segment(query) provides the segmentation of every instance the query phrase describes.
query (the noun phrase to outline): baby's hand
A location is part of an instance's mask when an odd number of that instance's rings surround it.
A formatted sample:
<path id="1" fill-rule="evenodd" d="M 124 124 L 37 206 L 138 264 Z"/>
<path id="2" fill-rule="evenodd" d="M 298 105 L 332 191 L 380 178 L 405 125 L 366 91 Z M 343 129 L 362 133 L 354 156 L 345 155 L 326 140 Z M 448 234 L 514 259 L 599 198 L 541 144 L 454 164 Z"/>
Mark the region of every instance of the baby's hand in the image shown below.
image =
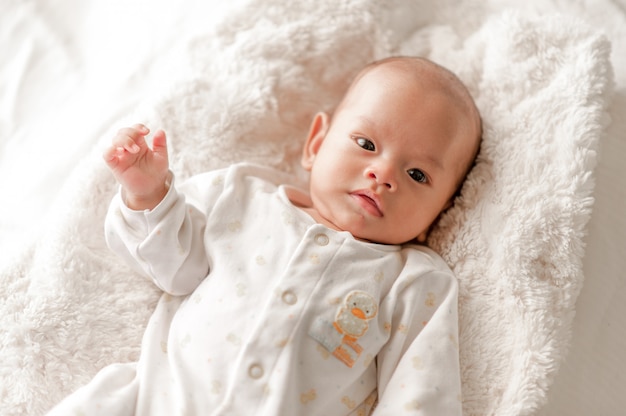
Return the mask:
<path id="1" fill-rule="evenodd" d="M 113 139 L 112 144 L 103 154 L 103 158 L 117 180 L 123 187 L 125 195 L 125 202 L 129 208 L 137 210 L 152 209 L 163 199 L 169 189 L 166 183 L 169 174 L 167 149 L 165 133 L 161 130 L 155 133 L 153 139 L 153 150 L 148 146 L 144 137 L 149 133 L 149 129 L 140 123 L 130 127 L 121 129 Z"/>

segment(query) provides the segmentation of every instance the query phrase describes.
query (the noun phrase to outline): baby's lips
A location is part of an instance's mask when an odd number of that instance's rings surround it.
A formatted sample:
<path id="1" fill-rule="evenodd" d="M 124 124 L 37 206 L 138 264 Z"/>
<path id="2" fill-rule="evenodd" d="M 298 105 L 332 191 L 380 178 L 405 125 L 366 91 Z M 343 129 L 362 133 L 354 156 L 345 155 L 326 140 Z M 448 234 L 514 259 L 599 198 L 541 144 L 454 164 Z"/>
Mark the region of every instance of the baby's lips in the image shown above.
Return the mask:
<path id="1" fill-rule="evenodd" d="M 376 197 L 364 192 L 359 191 L 351 194 L 355 199 L 360 206 L 372 215 L 378 217 L 382 217 L 383 213 L 378 201 Z"/>

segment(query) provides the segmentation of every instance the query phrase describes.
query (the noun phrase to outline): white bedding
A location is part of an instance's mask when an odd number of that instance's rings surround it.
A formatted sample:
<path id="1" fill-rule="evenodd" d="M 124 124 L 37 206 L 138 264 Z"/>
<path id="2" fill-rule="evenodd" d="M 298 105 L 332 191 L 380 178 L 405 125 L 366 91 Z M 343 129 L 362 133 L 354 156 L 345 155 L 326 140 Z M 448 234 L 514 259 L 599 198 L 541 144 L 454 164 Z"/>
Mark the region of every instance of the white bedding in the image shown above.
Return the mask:
<path id="1" fill-rule="evenodd" d="M 233 62 L 189 58 L 189 51 L 211 52 L 211 47 L 199 48 L 193 42 L 224 22 L 224 18 L 246 1 L 230 2 L 227 8 L 201 1 L 172 2 L 55 0 L 41 3 L 10 1 L 0 6 L 0 236 L 0 272 L 17 278 L 0 289 L 7 304 L 19 305 L 19 294 L 27 293 L 35 299 L 39 290 L 58 290 L 52 285 L 36 284 L 18 276 L 45 277 L 32 271 L 37 268 L 36 258 L 45 258 L 46 250 L 53 251 L 58 227 L 72 223 L 63 216 L 73 212 L 58 195 L 71 195 L 82 179 L 72 172 L 92 172 L 88 167 L 97 163 L 97 149 L 103 137 L 136 114 L 147 114 L 154 106 L 160 110 L 159 116 L 176 129 L 177 123 L 167 118 L 178 113 L 172 101 L 163 100 L 176 80 L 197 76 L 198 71 L 220 68 L 233 72 Z M 460 40 L 475 33 L 477 28 L 506 10 L 515 9 L 524 15 L 545 17 L 557 13 L 573 16 L 606 33 L 612 44 L 611 60 L 615 81 L 614 94 L 608 111 L 613 121 L 600 138 L 599 163 L 595 171 L 595 203 L 585 240 L 587 245 L 583 266 L 585 281 L 577 301 L 570 349 L 558 372 L 536 377 L 543 383 L 555 382 L 547 393 L 547 404 L 536 413 L 533 406 L 544 404 L 544 384 L 529 390 L 528 397 L 517 400 L 521 407 L 506 409 L 512 414 L 562 415 L 619 414 L 626 406 L 626 363 L 622 356 L 626 345 L 626 259 L 622 242 L 626 237 L 626 187 L 622 178 L 626 175 L 626 10 L 624 1 L 528 1 L 464 1 L 468 19 L 456 22 L 456 38 L 450 37 L 445 28 L 457 2 L 384 1 L 386 13 L 372 15 L 388 21 L 381 25 L 393 28 L 389 42 L 411 46 L 411 36 L 430 37 L 422 45 L 442 45 L 422 53 L 451 60 L 444 50 L 458 47 Z M 22 337 L 24 355 L 0 355 L 0 414 L 20 414 L 28 400 L 34 415 L 47 407 L 63 390 L 45 391 L 47 376 L 64 381 L 63 389 L 88 378 L 109 359 L 129 359 L 135 356 L 141 322 L 132 320 L 125 334 L 129 340 L 127 348 L 112 352 L 88 366 L 70 368 L 81 372 L 70 375 L 62 360 L 44 359 L 53 352 L 36 349 L 46 344 L 37 328 L 27 328 L 16 310 L 14 318 L 4 316 L 3 338 L 31 331 L 32 337 Z M 125 286 L 109 289 L 99 286 L 95 277 L 81 275 L 80 264 L 60 258 L 67 276 L 78 276 L 93 283 L 93 297 L 116 290 L 124 292 Z M 174 148 L 179 154 L 178 167 L 187 176 L 203 165 L 196 152 Z M 33 318 L 39 310 L 61 310 L 73 317 L 70 304 L 43 296 L 50 305 L 20 304 Z M 141 309 L 147 317 L 155 299 L 151 289 L 134 305 L 114 305 L 120 312 Z M 301 115 L 319 106 L 331 106 L 334 89 L 325 92 L 330 101 L 318 102 L 301 101 L 303 108 L 292 114 L 294 125 L 303 122 Z M 95 249 L 83 255 L 105 258 L 96 236 L 81 235 L 81 247 Z M 32 381 L 34 391 L 17 393 L 7 388 L 10 379 Z M 68 343 L 66 328 L 60 326 L 45 335 Z M 83 199 L 101 198 L 112 190 L 108 182 Z M 384 53 L 385 44 L 377 51 L 351 51 L 350 58 L 364 58 L 369 54 Z M 45 241 L 51 247 L 39 247 L 34 258 L 30 243 L 33 238 Z M 212 156 L 211 165 L 227 164 L 232 156 Z M 189 96 L 197 94 L 203 83 L 189 83 Z M 250 91 L 247 103 L 255 103 L 255 93 L 262 97 L 267 91 Z M 76 216 L 84 219 L 79 198 L 74 199 Z M 34 376 L 32 369 L 41 363 L 53 363 L 56 367 L 41 368 Z M 72 351 L 76 357 L 90 357 L 86 351 Z M 560 361 L 546 363 L 545 368 L 558 368 Z M 197 65 L 182 69 L 179 63 L 188 61 Z M 330 80 L 333 87 L 341 86 L 340 80 Z M 232 109 L 233 103 L 214 102 Z M 111 268 L 123 273 L 122 267 L 111 264 Z M 564 348 L 552 356 L 565 356 Z M 331 17 L 321 25 L 331 26 Z M 463 76 L 473 75 L 470 67 Z M 194 103 L 180 104 L 187 109 Z M 262 127 L 272 129 L 271 122 Z"/>

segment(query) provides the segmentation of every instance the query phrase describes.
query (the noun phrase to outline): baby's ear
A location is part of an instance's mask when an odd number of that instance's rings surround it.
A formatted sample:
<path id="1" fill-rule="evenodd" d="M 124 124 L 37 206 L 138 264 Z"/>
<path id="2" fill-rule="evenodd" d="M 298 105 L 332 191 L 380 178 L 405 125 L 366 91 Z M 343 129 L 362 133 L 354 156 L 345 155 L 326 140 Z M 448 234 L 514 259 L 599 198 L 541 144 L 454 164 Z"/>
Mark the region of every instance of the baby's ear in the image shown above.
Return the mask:
<path id="1" fill-rule="evenodd" d="M 305 170 L 310 171 L 313 165 L 314 160 L 325 137 L 329 126 L 329 116 L 323 112 L 318 112 L 315 116 L 311 124 L 308 136 L 305 142 L 302 155 L 301 162 L 302 165 Z"/>

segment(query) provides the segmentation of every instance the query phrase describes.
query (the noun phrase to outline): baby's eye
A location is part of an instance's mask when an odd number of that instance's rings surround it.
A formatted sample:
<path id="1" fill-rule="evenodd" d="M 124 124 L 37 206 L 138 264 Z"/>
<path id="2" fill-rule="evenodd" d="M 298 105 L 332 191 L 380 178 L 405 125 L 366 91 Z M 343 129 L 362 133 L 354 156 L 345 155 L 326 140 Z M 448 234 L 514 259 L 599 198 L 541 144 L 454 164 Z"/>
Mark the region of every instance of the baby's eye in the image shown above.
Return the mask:
<path id="1" fill-rule="evenodd" d="M 375 151 L 375 145 L 369 140 L 365 138 L 359 137 L 358 136 L 355 140 L 358 145 L 362 148 L 369 151 Z"/>
<path id="2" fill-rule="evenodd" d="M 407 172 L 412 179 L 417 182 L 421 183 L 425 183 L 427 182 L 427 178 L 426 176 L 421 170 L 417 169 L 409 169 Z"/>

